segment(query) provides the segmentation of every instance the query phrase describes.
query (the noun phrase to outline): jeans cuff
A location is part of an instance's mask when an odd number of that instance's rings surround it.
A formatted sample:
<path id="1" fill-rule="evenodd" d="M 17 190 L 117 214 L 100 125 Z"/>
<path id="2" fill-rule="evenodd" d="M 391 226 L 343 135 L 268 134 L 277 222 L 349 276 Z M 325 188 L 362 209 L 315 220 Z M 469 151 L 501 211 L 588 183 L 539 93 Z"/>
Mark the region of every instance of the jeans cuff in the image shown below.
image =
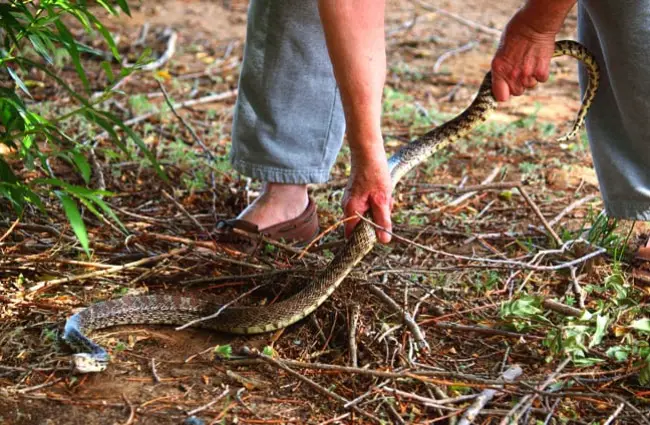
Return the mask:
<path id="1" fill-rule="evenodd" d="M 604 200 L 606 212 L 609 217 L 633 220 L 646 221 L 650 221 L 650 202 L 634 201 L 612 201 Z"/>
<path id="2" fill-rule="evenodd" d="M 324 169 L 315 168 L 305 169 L 286 169 L 252 163 L 245 161 L 233 158 L 231 162 L 234 169 L 242 174 L 255 179 L 266 182 L 292 184 L 319 184 L 326 183 L 330 177 L 330 169 Z"/>

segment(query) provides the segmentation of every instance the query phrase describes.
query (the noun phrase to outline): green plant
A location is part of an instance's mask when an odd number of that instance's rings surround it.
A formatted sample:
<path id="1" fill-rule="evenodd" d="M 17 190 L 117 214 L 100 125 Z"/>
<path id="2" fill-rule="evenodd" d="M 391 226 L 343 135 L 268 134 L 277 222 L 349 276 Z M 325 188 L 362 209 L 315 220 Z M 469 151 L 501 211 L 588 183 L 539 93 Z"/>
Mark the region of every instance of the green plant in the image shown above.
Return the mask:
<path id="1" fill-rule="evenodd" d="M 386 86 L 384 91 L 383 110 L 383 115 L 387 118 L 404 125 L 408 125 L 410 129 L 414 130 L 414 134 L 421 134 L 423 129 L 429 129 L 452 118 L 452 114 L 446 114 L 434 109 L 428 110 L 418 103 L 413 96 Z"/>
<path id="2" fill-rule="evenodd" d="M 540 165 L 536 163 L 526 162 L 521 162 L 519 165 L 519 170 L 525 175 L 530 175 L 536 172 L 540 167 Z"/>
<path id="3" fill-rule="evenodd" d="M 535 107 L 534 111 L 527 116 L 519 119 L 513 122 L 512 125 L 518 128 L 532 129 L 537 123 L 539 110 L 541 109 L 541 105 L 539 102 L 535 102 Z"/>
<path id="4" fill-rule="evenodd" d="M 614 362 L 633 364 L 639 368 L 639 381 L 643 386 L 650 382 L 650 344 L 648 340 L 650 329 L 649 309 L 639 299 L 644 296 L 642 292 L 625 283 L 621 272 L 615 266 L 610 275 L 600 284 L 585 285 L 585 292 L 601 294 L 588 309 L 584 309 L 579 317 L 571 317 L 553 313 L 544 309 L 542 297 L 522 295 L 502 304 L 500 310 L 500 318 L 507 324 L 516 330 L 529 332 L 534 331 L 545 334 L 543 344 L 550 352 L 546 355 L 549 360 L 557 356 L 569 356 L 575 365 L 587 367 L 607 361 L 602 355 L 594 355 L 596 351 L 604 353 Z M 573 304 L 572 300 L 565 299 L 564 304 Z"/>
<path id="5" fill-rule="evenodd" d="M 229 345 L 219 345 L 213 348 L 215 349 L 213 350 L 214 354 L 223 359 L 230 359 L 232 356 L 232 347 Z"/>
<path id="6" fill-rule="evenodd" d="M 140 94 L 129 97 L 129 104 L 133 110 L 136 115 L 141 115 L 145 113 L 152 112 L 156 109 L 149 101 L 146 95 Z"/>
<path id="7" fill-rule="evenodd" d="M 128 152 L 127 146 L 118 135 L 119 130 L 136 144 L 154 165 L 160 176 L 164 178 L 162 170 L 140 137 L 116 116 L 102 108 L 102 104 L 114 93 L 114 86 L 138 68 L 117 68 L 106 60 L 106 55 L 75 40 L 68 24 L 70 18 L 80 24 L 86 32 L 92 35 L 99 34 L 118 63 L 120 56 L 111 34 L 98 19 L 86 1 L 60 0 L 43 0 L 36 2 L 11 0 L 0 4 L 0 77 L 14 83 L 15 90 L 0 86 L 0 144 L 5 145 L 12 153 L 10 157 L 0 159 L 0 197 L 6 198 L 17 213 L 21 214 L 26 204 L 33 204 L 45 213 L 44 197 L 51 196 L 61 204 L 82 247 L 89 253 L 89 240 L 79 206 L 99 216 L 105 215 L 120 223 L 102 198 L 110 193 L 67 183 L 57 178 L 50 165 L 51 158 L 65 161 L 77 171 L 87 186 L 91 181 L 92 170 L 86 155 L 91 143 L 80 139 L 80 134 L 68 134 L 79 128 L 65 124 L 79 118 L 92 127 L 102 129 L 113 143 L 123 151 Z M 73 107 L 63 112 L 39 113 L 33 103 L 29 86 L 34 86 L 25 77 L 30 70 L 38 70 L 47 77 L 47 84 L 54 84 L 63 89 L 74 103 Z M 81 54 L 100 56 L 102 69 L 106 77 L 106 88 L 102 93 L 91 96 L 90 82 L 81 61 Z M 69 84 L 60 73 L 60 64 L 69 57 L 82 88 Z M 111 14 L 130 13 L 126 0 L 103 1 L 96 2 Z M 28 170 L 37 170 L 40 177 L 25 181 L 13 172 L 12 159 Z"/>

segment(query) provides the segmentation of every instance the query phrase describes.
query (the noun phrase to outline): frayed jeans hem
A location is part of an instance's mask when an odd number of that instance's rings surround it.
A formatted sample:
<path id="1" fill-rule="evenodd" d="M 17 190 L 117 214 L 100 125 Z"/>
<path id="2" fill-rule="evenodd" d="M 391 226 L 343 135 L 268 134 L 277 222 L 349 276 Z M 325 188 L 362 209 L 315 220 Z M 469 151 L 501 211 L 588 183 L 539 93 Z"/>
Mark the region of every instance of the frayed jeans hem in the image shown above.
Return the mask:
<path id="1" fill-rule="evenodd" d="M 608 216 L 614 218 L 643 221 L 650 221 L 650 202 L 634 201 L 609 201 L 605 200 L 605 209 Z"/>
<path id="2" fill-rule="evenodd" d="M 326 183 L 330 177 L 330 170 L 321 168 L 303 169 L 286 169 L 251 163 L 243 160 L 236 159 L 232 159 L 231 162 L 234 169 L 244 175 L 264 182 L 291 184 L 319 184 Z"/>

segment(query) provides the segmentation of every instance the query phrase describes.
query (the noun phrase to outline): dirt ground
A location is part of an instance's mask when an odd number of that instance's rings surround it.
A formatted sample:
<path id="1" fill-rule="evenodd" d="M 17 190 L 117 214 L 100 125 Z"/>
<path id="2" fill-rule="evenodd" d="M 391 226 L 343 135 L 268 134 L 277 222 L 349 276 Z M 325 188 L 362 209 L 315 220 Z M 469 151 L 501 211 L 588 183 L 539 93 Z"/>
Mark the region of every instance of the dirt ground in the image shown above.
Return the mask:
<path id="1" fill-rule="evenodd" d="M 128 263 L 134 251 L 152 256 L 180 247 L 183 243 L 154 238 L 138 239 L 133 252 L 111 228 L 92 218 L 88 221 L 96 251 L 92 261 L 80 254 L 60 213 L 49 218 L 31 216 L 21 222 L 59 228 L 59 236 L 42 227 L 19 227 L 0 249 L 6 257 L 0 263 L 0 381 L 0 424 L 181 424 L 192 410 L 205 424 L 376 423 L 277 366 L 238 354 L 242 346 L 262 349 L 271 344 L 280 360 L 350 366 L 349 329 L 357 304 L 361 312 L 357 327 L 359 367 L 404 374 L 391 379 L 355 372 L 286 363 L 301 374 L 348 401 L 363 396 L 357 408 L 387 423 L 453 423 L 470 403 L 452 403 L 434 407 L 422 401 L 478 394 L 512 364 L 522 365 L 522 379 L 535 385 L 560 367 L 562 356 L 543 343 L 547 329 L 536 323 L 520 329 L 500 316 L 498 304 L 521 292 L 559 296 L 572 289 L 567 270 L 552 273 L 474 268 L 439 259 L 439 255 L 396 240 L 392 247 L 379 247 L 314 316 L 273 335 L 235 337 L 197 330 L 175 331 L 170 327 L 128 326 L 96 332 L 97 341 L 110 348 L 114 360 L 106 372 L 83 376 L 70 371 L 70 351 L 58 338 L 66 316 L 96 301 L 141 292 L 175 291 L 214 294 L 230 300 L 263 281 L 271 270 L 287 272 L 273 279 L 281 287 L 306 280 L 322 267 L 341 241 L 340 228 L 327 236 L 311 257 L 299 259 L 290 252 L 270 248 L 263 259 L 237 258 L 238 265 L 207 249 L 197 249 L 173 259 L 59 287 L 32 300 L 24 299 L 24 288 L 42 280 L 98 270 L 80 261 L 110 264 Z M 574 232 L 602 208 L 588 149 L 583 139 L 560 146 L 553 139 L 568 129 L 580 103 L 575 61 L 561 58 L 553 62 L 551 81 L 501 106 L 489 123 L 469 139 L 420 170 L 398 188 L 394 230 L 404 238 L 454 254 L 517 258 L 525 248 L 547 249 L 551 245 L 538 220 L 516 190 L 485 191 L 449 207 L 445 206 L 459 196 L 445 186 L 480 184 L 495 170 L 499 181 L 522 182 L 548 220 L 575 201 L 594 195 L 563 218 L 555 228 Z M 389 66 L 383 130 L 389 151 L 468 106 L 490 64 L 499 37 L 472 24 L 501 30 L 521 0 L 429 1 L 443 12 L 428 11 L 411 1 L 391 0 L 387 14 Z M 105 20 L 124 47 L 133 42 L 146 22 L 152 29 L 173 28 L 179 36 L 175 57 L 158 73 L 176 101 L 235 89 L 246 29 L 245 1 L 144 0 L 131 16 Z M 102 159 L 108 189 L 119 194 L 111 203 L 131 230 L 203 241 L 207 239 L 161 191 L 169 191 L 204 226 L 235 213 L 246 203 L 246 181 L 223 166 L 213 184 L 189 190 L 182 179 L 211 179 L 185 151 L 173 158 L 168 150 L 175 187 L 163 186 L 151 171 L 127 160 L 114 167 Z M 649 394 L 628 374 L 638 370 L 636 364 L 605 360 L 597 365 L 572 363 L 563 371 L 565 384 L 573 375 L 593 378 L 619 373 L 623 378 L 589 384 L 573 380 L 569 386 L 582 395 L 536 398 L 519 423 L 603 423 L 622 402 L 595 393 L 608 390 L 648 413 Z M 223 102 L 195 107 L 183 113 L 222 159 L 227 154 L 234 98 Z M 313 186 L 324 228 L 341 219 L 339 203 L 349 166 L 348 151 L 343 148 L 331 184 Z M 416 353 L 413 335 L 393 312 L 366 289 L 384 275 L 383 290 L 417 316 L 432 350 Z M 170 113 L 136 128 L 153 147 L 191 138 Z M 138 114 L 129 97 L 139 96 L 159 106 L 162 101 L 151 71 L 127 81 L 120 101 L 133 116 Z M 514 386 L 497 395 L 474 423 L 497 424 L 521 398 L 526 388 Z M 582 283 L 603 282 L 612 270 L 608 260 L 595 260 L 579 272 Z M 519 239 L 504 237 L 471 239 L 473 235 L 516 231 L 526 235 Z M 640 419 L 626 404 L 616 423 L 636 423 Z M 575 38 L 575 13 L 571 14 L 561 36 Z M 218 359 L 214 347 L 231 345 L 234 358 Z M 272 301 L 283 289 L 260 292 L 253 301 Z M 587 305 L 594 307 L 608 297 L 607 292 L 590 294 Z M 470 49 L 449 56 L 433 71 L 442 55 L 473 42 Z M 412 381 L 408 371 L 431 371 L 429 378 Z M 455 325 L 479 326 L 504 332 L 482 333 Z M 231 276 L 225 282 L 190 283 L 199 278 L 217 278 Z M 16 218 L 9 210 L 1 211 L 11 224 Z M 637 225 L 631 240 L 646 230 Z M 381 272 L 406 269 L 405 275 Z M 593 356 L 606 359 L 603 349 Z M 200 157 L 199 146 L 189 148 Z M 461 22 L 446 11 L 471 22 Z M 216 64 L 214 73 L 204 73 Z"/>

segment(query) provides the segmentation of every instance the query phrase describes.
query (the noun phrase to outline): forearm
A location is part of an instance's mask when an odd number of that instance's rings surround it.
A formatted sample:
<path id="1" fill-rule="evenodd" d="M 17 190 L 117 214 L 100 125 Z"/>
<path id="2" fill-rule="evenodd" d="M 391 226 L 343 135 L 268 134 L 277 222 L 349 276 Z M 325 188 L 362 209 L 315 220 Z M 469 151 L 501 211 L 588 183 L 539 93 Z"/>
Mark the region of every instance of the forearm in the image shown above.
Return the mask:
<path id="1" fill-rule="evenodd" d="M 532 28 L 541 33 L 551 32 L 556 33 L 559 31 L 568 13 L 576 3 L 576 0 L 527 0 L 525 4 L 520 11 L 521 14 L 527 17 Z"/>
<path id="2" fill-rule="evenodd" d="M 353 157 L 362 158 L 383 154 L 380 123 L 382 104 L 382 93 L 385 80 L 386 64 L 384 22 L 385 0 L 319 0 L 319 8 L 328 47 L 336 78 L 340 91 L 346 118 L 348 137 Z"/>

